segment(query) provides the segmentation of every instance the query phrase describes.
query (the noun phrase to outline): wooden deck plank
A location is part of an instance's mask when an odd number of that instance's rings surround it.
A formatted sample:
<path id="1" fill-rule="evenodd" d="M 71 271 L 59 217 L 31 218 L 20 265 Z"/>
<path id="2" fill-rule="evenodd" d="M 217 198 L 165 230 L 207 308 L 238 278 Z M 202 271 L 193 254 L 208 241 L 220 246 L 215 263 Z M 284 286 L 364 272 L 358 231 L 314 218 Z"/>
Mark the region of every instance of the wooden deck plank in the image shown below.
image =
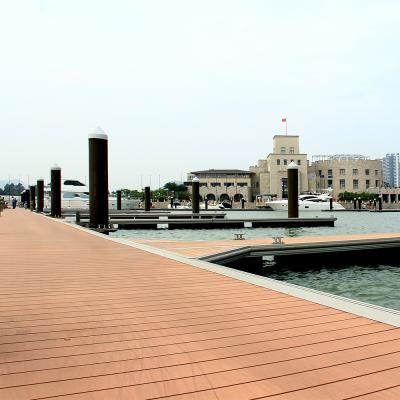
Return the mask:
<path id="1" fill-rule="evenodd" d="M 60 379 L 65 381 L 70 380 L 72 386 L 75 379 L 84 379 L 96 376 L 108 379 L 108 375 L 119 374 L 132 374 L 131 383 L 140 384 L 155 381 L 160 373 L 169 380 L 192 376 L 233 371 L 254 375 L 253 370 L 258 369 L 263 373 L 278 374 L 282 372 L 287 374 L 312 368 L 317 369 L 337 364 L 372 358 L 384 355 L 400 354 L 400 340 L 381 343 L 365 347 L 359 347 L 333 352 L 327 352 L 315 355 L 308 353 L 307 357 L 296 357 L 296 352 L 291 352 L 294 359 L 271 362 L 271 358 L 265 353 L 258 353 L 246 356 L 224 359 L 224 358 L 196 363 L 192 363 L 189 371 L 186 364 L 163 366 L 157 363 L 153 368 L 144 368 L 144 365 L 133 360 L 105 365 L 95 365 L 72 368 L 65 371 L 40 372 L 26 373 L 19 375 L 9 375 L 2 378 L 2 388 L 6 388 L 37 384 L 41 382 L 56 382 Z"/>
<path id="2" fill-rule="evenodd" d="M 380 399 L 380 393 L 392 396 L 398 393 L 394 383 L 400 371 L 400 329 L 237 280 L 108 240 L 23 210 L 7 210 L 0 221 L 0 275 L 0 398 L 28 400 L 59 397 L 65 399 L 147 399 L 163 397 L 189 399 L 247 399 L 269 396 L 285 399 L 342 399 L 353 396 L 364 396 L 366 400 Z M 237 245 L 237 241 L 205 243 L 181 243 L 162 241 L 157 247 L 189 254 L 203 254 L 206 250 L 227 249 Z"/>

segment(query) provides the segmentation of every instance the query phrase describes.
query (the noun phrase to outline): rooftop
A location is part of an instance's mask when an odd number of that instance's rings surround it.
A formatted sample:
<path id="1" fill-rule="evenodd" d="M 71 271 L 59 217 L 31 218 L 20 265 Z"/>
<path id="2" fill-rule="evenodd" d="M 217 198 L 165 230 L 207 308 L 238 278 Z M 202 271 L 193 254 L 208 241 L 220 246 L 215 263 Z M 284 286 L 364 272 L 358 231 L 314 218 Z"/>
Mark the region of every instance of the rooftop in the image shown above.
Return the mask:
<path id="1" fill-rule="evenodd" d="M 253 174 L 253 173 L 247 170 L 231 169 L 210 169 L 208 170 L 194 171 L 190 173 L 196 175 L 201 174 Z"/>
<path id="2" fill-rule="evenodd" d="M 332 155 L 313 155 L 312 158 L 312 162 L 318 161 L 322 161 L 343 160 L 370 160 L 370 157 L 359 154 L 336 154 Z"/>

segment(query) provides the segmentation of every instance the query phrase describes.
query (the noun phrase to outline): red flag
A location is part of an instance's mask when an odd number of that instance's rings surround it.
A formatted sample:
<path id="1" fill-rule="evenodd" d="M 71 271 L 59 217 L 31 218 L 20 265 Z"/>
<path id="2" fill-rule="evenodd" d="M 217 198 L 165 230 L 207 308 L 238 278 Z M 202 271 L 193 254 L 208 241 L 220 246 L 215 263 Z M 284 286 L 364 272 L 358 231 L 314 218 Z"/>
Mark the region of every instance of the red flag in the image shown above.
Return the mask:
<path id="1" fill-rule="evenodd" d="M 282 121 L 283 123 L 286 122 L 286 118 L 282 118 Z"/>

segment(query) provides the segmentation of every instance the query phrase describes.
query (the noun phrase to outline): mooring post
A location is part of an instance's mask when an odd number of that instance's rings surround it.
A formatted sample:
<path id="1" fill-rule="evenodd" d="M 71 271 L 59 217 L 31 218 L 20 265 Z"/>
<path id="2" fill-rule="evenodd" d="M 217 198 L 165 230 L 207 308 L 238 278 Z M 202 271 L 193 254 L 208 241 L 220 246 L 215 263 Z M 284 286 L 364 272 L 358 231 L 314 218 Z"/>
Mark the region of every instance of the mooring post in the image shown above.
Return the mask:
<path id="1" fill-rule="evenodd" d="M 362 200 L 360 196 L 358 199 L 358 209 L 361 210 L 362 208 Z"/>
<path id="2" fill-rule="evenodd" d="M 51 169 L 51 217 L 61 217 L 61 169 L 58 165 L 54 165 Z"/>
<path id="3" fill-rule="evenodd" d="M 193 214 L 197 213 L 197 215 L 200 211 L 200 204 L 199 185 L 199 179 L 198 177 L 194 177 L 192 181 L 192 212 Z"/>
<path id="4" fill-rule="evenodd" d="M 379 200 L 379 211 L 382 211 L 382 198 L 380 195 L 378 202 Z"/>
<path id="5" fill-rule="evenodd" d="M 241 200 L 241 208 L 244 209 L 245 207 L 245 200 L 243 197 Z"/>
<path id="6" fill-rule="evenodd" d="M 36 187 L 34 186 L 30 186 L 30 210 L 32 211 L 36 209 Z"/>
<path id="7" fill-rule="evenodd" d="M 145 211 L 149 212 L 151 207 L 151 199 L 150 186 L 146 186 L 144 189 L 144 197 L 145 207 Z"/>
<path id="8" fill-rule="evenodd" d="M 21 195 L 21 207 L 23 207 L 24 203 L 25 195 L 25 191 L 22 191 L 20 197 Z"/>
<path id="9" fill-rule="evenodd" d="M 117 190 L 116 195 L 117 193 L 117 210 L 121 210 L 122 208 L 122 194 L 121 190 Z"/>
<path id="10" fill-rule="evenodd" d="M 298 167 L 295 162 L 291 162 L 288 166 L 287 170 L 288 190 L 288 218 L 299 218 L 298 192 Z"/>
<path id="11" fill-rule="evenodd" d="M 89 142 L 89 199 L 90 217 L 89 228 L 98 228 L 100 227 L 107 228 L 109 224 L 109 213 L 108 190 L 108 137 L 103 130 L 98 127 L 96 131 L 88 136 Z"/>
<path id="12" fill-rule="evenodd" d="M 26 193 L 25 202 L 26 200 L 25 208 L 30 209 L 30 189 L 28 189 L 24 192 Z"/>
<path id="13" fill-rule="evenodd" d="M 42 179 L 38 179 L 37 182 L 37 212 L 43 212 L 44 206 L 44 180 Z"/>
<path id="14" fill-rule="evenodd" d="M 355 197 L 353 200 L 353 209 L 357 209 L 357 200 Z"/>
<path id="15" fill-rule="evenodd" d="M 333 210 L 333 200 L 331 197 L 329 200 L 330 206 L 330 210 Z"/>
<path id="16" fill-rule="evenodd" d="M 206 197 L 204 201 L 205 206 L 205 210 L 208 210 L 208 198 Z"/>

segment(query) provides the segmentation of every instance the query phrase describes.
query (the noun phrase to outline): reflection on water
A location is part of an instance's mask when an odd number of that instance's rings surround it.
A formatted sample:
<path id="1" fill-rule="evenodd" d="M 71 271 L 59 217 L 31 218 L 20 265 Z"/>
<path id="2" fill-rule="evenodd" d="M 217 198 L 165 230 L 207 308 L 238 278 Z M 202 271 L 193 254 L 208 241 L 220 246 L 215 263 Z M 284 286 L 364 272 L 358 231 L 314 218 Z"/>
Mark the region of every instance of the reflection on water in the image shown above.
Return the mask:
<path id="1" fill-rule="evenodd" d="M 272 266 L 266 266 L 261 274 L 267 277 L 326 292 L 398 310 L 400 310 L 400 264 L 398 265 L 367 265 L 360 266 L 356 265 L 342 266 L 322 266 L 309 268 L 305 267 L 296 270 L 283 266 L 276 267 Z"/>

